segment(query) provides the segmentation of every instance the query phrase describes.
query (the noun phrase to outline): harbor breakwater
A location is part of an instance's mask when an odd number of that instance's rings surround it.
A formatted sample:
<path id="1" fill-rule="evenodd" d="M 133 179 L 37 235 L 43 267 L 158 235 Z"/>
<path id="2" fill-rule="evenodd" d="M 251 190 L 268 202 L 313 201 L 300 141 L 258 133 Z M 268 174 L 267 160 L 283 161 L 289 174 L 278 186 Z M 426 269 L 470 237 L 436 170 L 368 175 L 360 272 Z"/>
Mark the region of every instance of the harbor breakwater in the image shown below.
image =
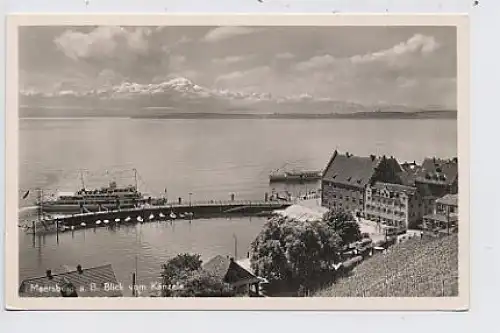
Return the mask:
<path id="1" fill-rule="evenodd" d="M 120 224 L 126 224 L 141 223 L 159 221 L 169 221 L 179 219 L 189 220 L 203 218 L 233 217 L 256 216 L 268 216 L 275 210 L 283 209 L 288 207 L 294 203 L 287 201 L 209 201 L 207 202 L 194 202 L 190 204 L 176 204 L 157 206 L 149 206 L 126 209 L 74 214 L 47 218 L 35 221 L 24 223 L 23 227 L 28 231 L 38 234 L 47 233 L 93 227 L 110 226 Z"/>

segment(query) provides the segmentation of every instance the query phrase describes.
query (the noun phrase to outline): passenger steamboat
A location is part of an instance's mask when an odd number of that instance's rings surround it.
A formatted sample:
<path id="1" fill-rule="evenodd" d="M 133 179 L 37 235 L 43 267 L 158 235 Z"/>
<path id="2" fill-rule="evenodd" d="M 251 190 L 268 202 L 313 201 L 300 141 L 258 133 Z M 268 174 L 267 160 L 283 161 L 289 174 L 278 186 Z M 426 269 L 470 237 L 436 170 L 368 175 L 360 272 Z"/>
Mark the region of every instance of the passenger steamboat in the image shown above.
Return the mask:
<path id="1" fill-rule="evenodd" d="M 137 178 L 136 171 L 134 168 L 135 180 L 135 185 L 122 186 L 118 186 L 115 181 L 110 182 L 108 186 L 96 189 L 86 189 L 82 177 L 82 188 L 76 192 L 59 192 L 55 195 L 48 198 L 43 198 L 37 201 L 37 205 L 43 212 L 52 213 L 75 213 L 110 210 L 136 207 L 146 203 L 148 199 L 137 189 Z"/>

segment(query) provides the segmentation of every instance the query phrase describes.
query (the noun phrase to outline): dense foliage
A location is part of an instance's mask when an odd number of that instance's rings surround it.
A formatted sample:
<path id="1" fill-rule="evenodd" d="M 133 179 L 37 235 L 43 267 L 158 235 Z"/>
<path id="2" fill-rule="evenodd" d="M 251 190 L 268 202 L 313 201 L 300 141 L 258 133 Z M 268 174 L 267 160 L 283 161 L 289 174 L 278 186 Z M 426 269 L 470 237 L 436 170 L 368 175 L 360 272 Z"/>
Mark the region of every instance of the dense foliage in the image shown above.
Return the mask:
<path id="1" fill-rule="evenodd" d="M 358 224 L 350 213 L 342 211 L 337 211 L 331 210 L 326 213 L 324 219 L 327 225 L 340 237 L 342 241 L 342 245 L 347 245 L 354 242 L 360 240 L 361 236 L 360 228 Z"/>
<path id="2" fill-rule="evenodd" d="M 162 296 L 167 297 L 225 297 L 234 295 L 232 288 L 219 277 L 213 276 L 209 273 L 203 270 L 201 266 L 202 262 L 200 255 L 186 254 L 180 254 L 169 260 L 162 268 Z"/>
<path id="3" fill-rule="evenodd" d="M 173 291 L 172 296 L 177 297 L 230 297 L 235 295 L 235 290 L 228 284 L 223 281 L 220 277 L 214 276 L 203 270 L 196 270 L 185 275 L 182 279 L 182 283 L 183 287 Z"/>
<path id="4" fill-rule="evenodd" d="M 342 240 L 325 222 L 304 222 L 278 217 L 274 217 L 269 220 L 255 240 L 251 243 L 251 265 L 257 274 L 266 278 L 271 281 L 298 281 L 302 288 L 308 289 L 313 282 L 315 277 L 332 269 L 334 263 L 338 262 L 340 248 Z"/>

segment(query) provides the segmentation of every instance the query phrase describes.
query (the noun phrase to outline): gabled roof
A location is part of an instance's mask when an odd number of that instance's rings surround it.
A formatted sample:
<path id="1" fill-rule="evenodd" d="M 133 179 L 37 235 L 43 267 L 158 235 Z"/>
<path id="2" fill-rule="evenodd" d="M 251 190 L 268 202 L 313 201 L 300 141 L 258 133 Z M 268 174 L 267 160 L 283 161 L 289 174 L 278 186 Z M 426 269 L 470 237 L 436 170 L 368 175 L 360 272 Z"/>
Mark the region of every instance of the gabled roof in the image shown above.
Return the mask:
<path id="1" fill-rule="evenodd" d="M 221 278 L 224 282 L 236 285 L 247 283 L 253 283 L 261 281 L 257 277 L 234 261 L 232 258 L 225 257 L 221 255 L 217 255 L 201 267 L 206 271 L 217 277 Z"/>
<path id="2" fill-rule="evenodd" d="M 435 184 L 442 185 L 449 185 L 453 184 L 458 177 L 458 165 L 457 160 L 447 160 L 435 158 L 426 158 L 423 163 L 421 171 L 418 174 L 416 181 L 423 183 Z"/>
<path id="3" fill-rule="evenodd" d="M 21 282 L 19 290 L 20 297 L 62 297 L 61 292 L 56 288 L 61 288 L 70 283 L 75 289 L 78 297 L 118 297 L 123 296 L 121 291 L 117 290 L 105 290 L 105 284 L 118 286 L 118 282 L 116 278 L 111 264 L 106 265 L 71 271 L 48 275 L 26 279 Z M 95 286 L 95 290 L 91 290 L 91 286 Z"/>
<path id="4" fill-rule="evenodd" d="M 229 257 L 220 255 L 217 255 L 204 264 L 203 264 L 202 268 L 213 275 L 220 278 L 224 280 L 227 273 L 228 272 L 231 261 Z"/>
<path id="5" fill-rule="evenodd" d="M 376 167 L 380 164 L 381 159 L 375 156 L 365 157 L 354 156 L 348 153 L 344 154 L 341 154 L 335 151 L 326 168 L 323 175 L 323 179 L 337 183 L 359 187 L 365 187 L 370 181 L 375 172 Z"/>
<path id="6" fill-rule="evenodd" d="M 458 206 L 458 195 L 456 194 L 448 194 L 438 199 L 437 198 L 436 203 L 437 203 L 450 206 Z"/>

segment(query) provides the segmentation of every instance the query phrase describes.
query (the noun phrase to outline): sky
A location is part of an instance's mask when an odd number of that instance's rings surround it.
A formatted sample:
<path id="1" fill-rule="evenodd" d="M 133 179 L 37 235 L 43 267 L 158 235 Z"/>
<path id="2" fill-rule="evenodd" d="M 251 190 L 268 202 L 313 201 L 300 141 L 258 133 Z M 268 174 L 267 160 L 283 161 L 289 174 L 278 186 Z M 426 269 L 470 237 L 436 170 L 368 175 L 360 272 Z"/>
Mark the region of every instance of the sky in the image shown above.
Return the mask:
<path id="1" fill-rule="evenodd" d="M 114 26 L 60 27 L 20 27 L 19 39 L 20 89 L 22 93 L 42 93 L 57 97 L 61 93 L 111 89 L 126 82 L 142 85 L 156 84 L 177 78 L 184 78 L 211 91 L 229 91 L 247 94 L 264 94 L 277 98 L 288 98 L 292 96 L 306 96 L 314 99 L 344 101 L 368 105 L 380 103 L 416 107 L 429 107 L 456 108 L 457 89 L 456 84 L 457 70 L 456 31 L 454 27 L 241 27 L 234 26 L 214 27 L 120 27 Z"/>

